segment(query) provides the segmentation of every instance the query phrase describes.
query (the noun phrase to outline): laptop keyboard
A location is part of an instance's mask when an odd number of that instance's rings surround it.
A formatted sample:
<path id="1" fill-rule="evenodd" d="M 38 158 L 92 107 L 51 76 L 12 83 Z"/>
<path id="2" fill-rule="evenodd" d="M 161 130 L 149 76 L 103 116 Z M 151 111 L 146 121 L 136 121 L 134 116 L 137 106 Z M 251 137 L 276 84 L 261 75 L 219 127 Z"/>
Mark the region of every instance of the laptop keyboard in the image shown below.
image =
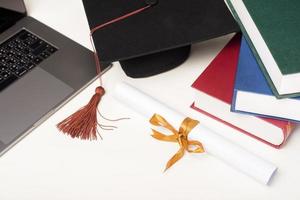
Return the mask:
<path id="1" fill-rule="evenodd" d="M 11 37 L 7 40 L 0 44 L 0 92 L 17 80 L 23 76 L 36 66 L 46 59 L 50 57 L 58 49 L 41 39 L 37 36 L 23 29 Z"/>

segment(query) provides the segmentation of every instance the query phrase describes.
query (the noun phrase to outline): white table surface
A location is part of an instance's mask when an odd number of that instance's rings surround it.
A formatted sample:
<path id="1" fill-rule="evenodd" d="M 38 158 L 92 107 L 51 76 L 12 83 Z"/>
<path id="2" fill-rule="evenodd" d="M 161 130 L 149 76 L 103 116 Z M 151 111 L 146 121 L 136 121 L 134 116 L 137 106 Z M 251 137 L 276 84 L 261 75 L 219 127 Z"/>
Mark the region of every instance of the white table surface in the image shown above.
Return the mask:
<path id="1" fill-rule="evenodd" d="M 193 92 L 190 86 L 195 79 L 205 68 L 232 36 L 227 36 L 193 46 L 191 57 L 181 66 L 164 74 L 143 79 L 133 79 L 126 77 L 119 64 L 115 64 L 113 68 L 103 76 L 108 94 L 104 97 L 100 108 L 107 117 L 118 117 L 129 116 L 132 120 L 116 123 L 120 127 L 112 132 L 102 132 L 104 140 L 90 142 L 70 139 L 57 131 L 55 125 L 87 102 L 93 94 L 98 81 L 91 85 L 3 156 L 0 159 L 0 200 L 33 200 L 38 199 L 51 200 L 138 199 L 168 199 L 172 200 L 181 199 L 187 200 L 191 199 L 216 200 L 231 199 L 300 199 L 300 191 L 299 187 L 300 179 L 300 139 L 299 130 L 295 131 L 283 149 L 277 150 L 248 137 L 234 130 L 193 111 L 189 107 L 193 100 Z M 150 135 L 150 130 L 147 121 L 112 98 L 109 94 L 115 84 L 122 80 L 128 82 L 175 108 L 199 120 L 235 143 L 272 162 L 278 166 L 279 170 L 269 186 L 265 186 L 238 172 L 213 157 L 207 155 L 199 157 L 188 154 L 166 173 L 162 173 L 168 159 L 179 149 L 176 144 L 156 141 Z M 71 38 L 84 46 L 90 48 L 88 35 L 89 30 L 81 0 L 25 0 L 29 15 L 30 15 Z"/>

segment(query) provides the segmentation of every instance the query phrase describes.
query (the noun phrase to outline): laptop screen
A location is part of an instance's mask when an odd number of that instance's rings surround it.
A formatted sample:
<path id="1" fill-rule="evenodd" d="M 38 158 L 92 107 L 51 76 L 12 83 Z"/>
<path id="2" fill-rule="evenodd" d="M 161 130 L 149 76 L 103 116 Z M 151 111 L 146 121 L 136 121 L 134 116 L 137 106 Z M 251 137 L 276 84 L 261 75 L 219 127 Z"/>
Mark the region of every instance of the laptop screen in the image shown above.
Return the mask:
<path id="1" fill-rule="evenodd" d="M 19 20 L 26 15 L 26 11 L 25 7 L 24 2 L 23 0 L 0 0 L 0 33 L 4 31 L 8 28 L 13 25 Z"/>

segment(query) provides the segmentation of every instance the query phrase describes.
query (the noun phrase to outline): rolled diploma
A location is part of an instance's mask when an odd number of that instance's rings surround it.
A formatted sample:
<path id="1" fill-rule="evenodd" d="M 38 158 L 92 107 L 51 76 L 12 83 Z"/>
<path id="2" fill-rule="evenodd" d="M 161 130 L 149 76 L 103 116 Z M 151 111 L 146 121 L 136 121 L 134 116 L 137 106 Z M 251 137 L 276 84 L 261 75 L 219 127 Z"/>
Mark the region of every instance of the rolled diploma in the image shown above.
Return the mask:
<path id="1" fill-rule="evenodd" d="M 213 131 L 206 127 L 201 122 L 189 133 L 189 140 L 196 140 L 202 143 L 207 153 L 221 160 L 236 169 L 264 184 L 267 184 L 277 169 L 278 168 L 271 163 L 247 151 L 239 146 L 234 144 Z M 149 120 L 156 113 L 161 115 L 178 130 L 182 122 L 187 117 L 177 112 L 146 94 L 125 83 L 121 83 L 116 86 L 113 95 L 116 99 L 125 104 L 133 110 L 139 113 L 147 119 Z"/>

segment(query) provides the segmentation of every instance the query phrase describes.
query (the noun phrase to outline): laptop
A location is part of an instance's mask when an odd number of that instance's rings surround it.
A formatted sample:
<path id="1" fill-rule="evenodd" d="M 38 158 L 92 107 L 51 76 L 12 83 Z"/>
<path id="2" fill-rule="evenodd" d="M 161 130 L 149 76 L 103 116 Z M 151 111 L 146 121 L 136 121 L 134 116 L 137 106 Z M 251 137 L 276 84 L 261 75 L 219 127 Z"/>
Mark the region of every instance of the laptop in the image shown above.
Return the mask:
<path id="1" fill-rule="evenodd" d="M 92 52 L 31 17 L 27 16 L 25 6 L 23 0 L 0 0 L 0 156 L 4 153 L 40 124 L 66 102 L 93 81 L 97 76 Z M 104 66 L 108 70 L 108 63 Z"/>

